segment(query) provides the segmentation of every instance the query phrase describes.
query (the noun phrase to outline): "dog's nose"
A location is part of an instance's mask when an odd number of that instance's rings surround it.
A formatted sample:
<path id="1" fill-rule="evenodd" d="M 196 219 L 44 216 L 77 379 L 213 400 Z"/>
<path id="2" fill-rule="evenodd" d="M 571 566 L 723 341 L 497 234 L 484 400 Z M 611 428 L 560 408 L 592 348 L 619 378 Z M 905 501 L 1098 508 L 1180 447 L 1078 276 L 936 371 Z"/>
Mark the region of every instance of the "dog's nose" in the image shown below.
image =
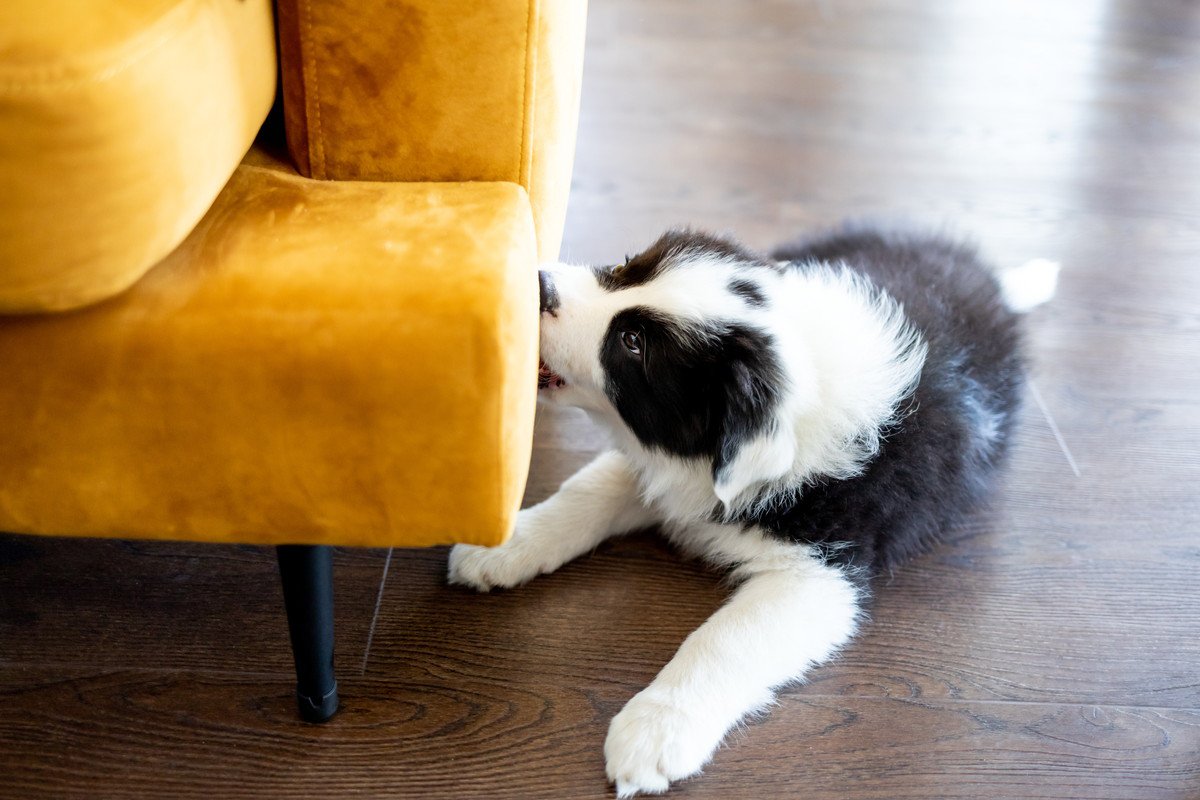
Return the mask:
<path id="1" fill-rule="evenodd" d="M 540 304 L 540 309 L 541 313 L 549 313 L 553 315 L 559 306 L 560 302 L 559 297 L 554 285 L 553 280 L 549 273 L 544 270 L 539 270 Z"/>

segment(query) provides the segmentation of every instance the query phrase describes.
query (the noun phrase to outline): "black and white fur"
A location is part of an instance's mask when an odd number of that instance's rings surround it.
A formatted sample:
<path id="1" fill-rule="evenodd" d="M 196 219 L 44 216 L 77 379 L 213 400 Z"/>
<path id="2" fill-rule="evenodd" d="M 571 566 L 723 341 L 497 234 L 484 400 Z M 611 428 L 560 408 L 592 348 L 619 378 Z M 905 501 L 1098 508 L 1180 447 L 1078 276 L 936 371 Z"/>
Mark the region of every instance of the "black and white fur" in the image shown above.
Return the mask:
<path id="1" fill-rule="evenodd" d="M 616 445 L 563 484 L 558 494 L 522 512 L 513 539 L 494 549 L 457 545 L 450 554 L 449 581 L 482 590 L 515 586 L 590 551 L 607 537 L 655 525 L 680 549 L 729 571 L 738 588 L 726 604 L 686 639 L 671 662 L 612 720 L 605 747 L 608 774 L 620 797 L 666 791 L 670 782 L 698 773 L 733 725 L 770 705 L 774 692 L 832 656 L 856 632 L 869 579 L 926 548 L 985 496 L 1012 429 L 1024 379 L 1017 314 L 1052 297 L 1058 266 L 1042 260 L 994 276 L 971 248 L 938 236 L 852 227 L 760 256 L 728 240 L 690 231 L 673 231 L 620 267 L 590 269 L 557 265 L 542 273 L 541 395 L 545 401 L 580 406 L 611 432 Z"/>

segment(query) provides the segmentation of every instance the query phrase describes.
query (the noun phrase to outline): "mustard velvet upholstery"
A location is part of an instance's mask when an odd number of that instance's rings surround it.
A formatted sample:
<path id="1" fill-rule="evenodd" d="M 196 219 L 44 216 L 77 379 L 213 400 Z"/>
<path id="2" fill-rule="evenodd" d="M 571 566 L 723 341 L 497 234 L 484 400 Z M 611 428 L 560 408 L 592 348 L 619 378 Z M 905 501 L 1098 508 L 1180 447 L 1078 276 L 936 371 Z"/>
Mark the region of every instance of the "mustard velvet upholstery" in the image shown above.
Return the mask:
<path id="1" fill-rule="evenodd" d="M 525 191 L 515 183 L 381 183 L 312 181 L 255 151 L 186 241 L 128 291 L 103 303 L 69 313 L 0 317 L 0 530 L 46 534 L 386 546 L 466 542 L 495 545 L 507 536 L 521 500 L 531 447 L 536 392 L 538 293 L 532 211 Z"/>
<path id="2" fill-rule="evenodd" d="M 272 10 L 264 0 L 11 0 L 0 4 L 0 530 L 47 535 L 137 537 L 227 542 L 407 546 L 460 542 L 497 545 L 509 535 L 522 497 L 532 444 L 537 358 L 537 260 L 556 254 L 568 192 L 580 79 L 584 14 L 583 0 L 480 0 L 471 3 L 281 0 L 278 11 L 290 149 L 315 180 L 257 147 L 245 154 L 277 88 Z"/>
<path id="3" fill-rule="evenodd" d="M 574 147 L 581 79 L 586 0 L 279 0 L 280 49 L 287 130 L 292 154 L 302 173 L 321 179 L 420 181 L 509 181 L 525 187 L 531 197 L 541 260 L 556 259 L 561 241 Z"/>
<path id="4" fill-rule="evenodd" d="M 0 313 L 33 312 L 72 308 L 111 297 L 129 286 L 180 243 L 207 210 L 247 150 L 271 106 L 277 83 L 271 0 L 5 0 L 0 3 Z"/>

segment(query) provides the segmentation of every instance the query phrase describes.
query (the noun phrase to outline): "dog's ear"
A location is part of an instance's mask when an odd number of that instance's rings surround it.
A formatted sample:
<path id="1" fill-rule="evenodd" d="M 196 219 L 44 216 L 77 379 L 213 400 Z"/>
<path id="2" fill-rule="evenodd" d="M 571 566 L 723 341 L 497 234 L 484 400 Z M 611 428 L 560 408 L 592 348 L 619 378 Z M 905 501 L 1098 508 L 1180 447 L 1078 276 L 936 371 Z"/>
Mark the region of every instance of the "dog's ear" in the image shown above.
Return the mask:
<path id="1" fill-rule="evenodd" d="M 738 496 L 751 487 L 778 479 L 790 472 L 795 458 L 796 446 L 793 425 L 780 414 L 781 376 L 773 366 L 759 360 L 740 358 L 733 361 L 730 377 L 725 387 L 724 408 L 713 466 L 713 479 L 716 494 L 728 511 Z"/>

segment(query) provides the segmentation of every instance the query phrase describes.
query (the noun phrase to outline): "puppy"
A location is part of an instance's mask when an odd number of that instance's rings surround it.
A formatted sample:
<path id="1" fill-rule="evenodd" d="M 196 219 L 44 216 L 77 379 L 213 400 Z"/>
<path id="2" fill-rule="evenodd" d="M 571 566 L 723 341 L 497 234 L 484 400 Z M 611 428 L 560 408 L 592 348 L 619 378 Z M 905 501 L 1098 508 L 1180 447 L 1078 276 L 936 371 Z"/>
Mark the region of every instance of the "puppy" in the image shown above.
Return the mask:
<path id="1" fill-rule="evenodd" d="M 1011 434 L 1024 380 L 1017 314 L 1048 300 L 1056 290 L 1057 264 L 1039 260 L 995 276 L 968 246 L 940 237 L 859 226 L 780 248 L 767 259 L 727 239 L 687 230 L 670 231 L 645 251 L 615 267 L 587 268 L 558 265 L 541 272 L 540 400 L 580 407 L 610 432 L 616 446 L 574 475 L 547 501 L 521 512 L 513 539 L 495 549 L 458 545 L 449 556 L 449 581 L 482 590 L 519 585 L 591 550 L 608 537 L 655 525 L 679 549 L 729 572 L 737 588 L 726 604 L 684 641 L 672 661 L 612 719 L 604 749 L 608 775 L 621 797 L 665 791 L 671 782 L 698 773 L 733 725 L 770 705 L 775 691 L 831 657 L 856 632 L 870 579 L 920 552 L 984 498 Z"/>

